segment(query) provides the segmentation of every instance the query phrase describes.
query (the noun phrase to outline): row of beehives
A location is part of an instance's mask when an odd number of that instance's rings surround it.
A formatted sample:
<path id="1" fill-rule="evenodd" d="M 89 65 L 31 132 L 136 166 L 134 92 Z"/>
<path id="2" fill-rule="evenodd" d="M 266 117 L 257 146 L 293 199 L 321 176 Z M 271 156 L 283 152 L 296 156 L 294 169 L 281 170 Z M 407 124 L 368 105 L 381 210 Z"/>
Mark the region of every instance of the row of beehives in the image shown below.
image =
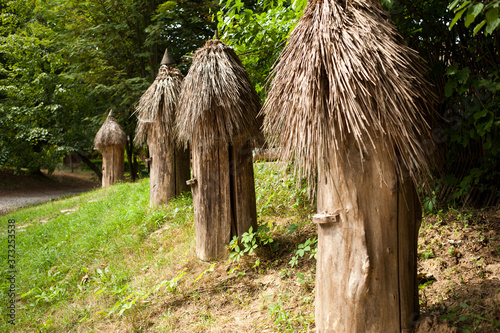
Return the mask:
<path id="1" fill-rule="evenodd" d="M 251 227 L 257 229 L 257 222 L 252 155 L 252 149 L 259 133 L 258 113 L 260 109 L 260 101 L 238 57 L 230 47 L 215 38 L 196 51 L 188 75 L 184 78 L 178 69 L 174 67 L 174 61 L 166 50 L 156 79 L 141 98 L 137 106 L 138 121 L 135 142 L 140 145 L 147 143 L 149 150 L 150 176 L 150 204 L 157 205 L 167 203 L 169 199 L 192 188 L 195 213 L 197 254 L 201 260 L 221 258 L 233 235 L 240 236 Z M 103 150 L 103 187 L 123 178 L 123 153 L 126 137 L 111 112 L 96 136 L 95 147 Z M 190 149 L 192 154 L 192 179 L 190 169 Z"/>
<path id="2" fill-rule="evenodd" d="M 233 235 L 240 235 L 251 226 L 257 227 L 251 145 L 262 122 L 265 134 L 279 145 L 281 158 L 293 161 L 298 174 L 317 184 L 318 212 L 312 220 L 318 224 L 318 250 L 315 291 L 317 332 L 411 332 L 419 310 L 416 271 L 417 240 L 420 212 L 414 181 L 429 170 L 430 132 L 426 118 L 432 109 L 427 101 L 433 99 L 433 93 L 424 78 L 426 69 L 414 51 L 406 47 L 378 1 L 310 0 L 273 71 L 273 78 L 263 111 L 264 119 L 258 119 L 260 104 L 246 72 L 234 51 L 218 40 L 211 40 L 195 53 L 190 71 L 184 81 L 166 54 L 156 81 L 143 96 L 139 104 L 138 142 L 147 139 L 151 157 L 151 202 L 157 204 L 182 191 L 189 172 L 188 156 L 182 147 L 190 143 L 193 159 L 193 177 L 187 181 L 192 188 L 195 213 L 197 255 L 204 260 L 219 258 Z M 121 158 L 109 148 L 110 160 Z"/>

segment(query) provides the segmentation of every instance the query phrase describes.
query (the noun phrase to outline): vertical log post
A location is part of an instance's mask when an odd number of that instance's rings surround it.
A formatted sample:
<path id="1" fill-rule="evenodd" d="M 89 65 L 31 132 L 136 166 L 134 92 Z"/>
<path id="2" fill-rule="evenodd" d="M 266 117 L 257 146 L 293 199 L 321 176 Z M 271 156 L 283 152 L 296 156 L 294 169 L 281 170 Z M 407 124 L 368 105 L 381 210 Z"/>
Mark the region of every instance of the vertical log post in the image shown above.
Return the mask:
<path id="1" fill-rule="evenodd" d="M 226 144 L 218 144 L 211 146 L 207 146 L 194 141 L 192 146 L 193 160 L 193 175 L 197 181 L 192 186 L 194 212 L 195 216 L 196 244 L 196 251 L 198 258 L 206 261 L 222 257 L 225 252 L 225 248 L 230 242 L 232 220 L 230 190 L 229 169 L 229 152 Z"/>
<path id="2" fill-rule="evenodd" d="M 102 187 L 106 187 L 110 186 L 119 181 L 124 179 L 124 146 L 120 145 L 109 145 L 102 148 L 103 152 L 102 153 L 103 160 L 102 165 Z"/>
<path id="3" fill-rule="evenodd" d="M 229 145 L 221 143 L 211 147 L 193 144 L 193 179 L 187 182 L 192 188 L 195 211 L 196 241 L 196 248 L 197 256 L 203 260 L 210 260 L 223 257 L 232 236 L 240 236 L 250 228 L 257 229 L 257 220 L 252 156 L 251 145 L 249 141 Z"/>
<path id="4" fill-rule="evenodd" d="M 416 280 L 416 238 L 419 226 L 417 213 L 413 213 L 419 203 L 411 179 L 403 183 L 398 182 L 395 163 L 391 161 L 380 138 L 375 147 L 368 146 L 362 158 L 352 137 L 347 140 L 338 161 L 330 161 L 331 173 L 326 173 L 324 164 L 319 165 L 318 194 L 318 212 L 323 213 L 314 219 L 318 224 L 318 247 L 316 289 L 316 320 L 318 332 L 411 332 L 414 319 L 418 311 L 418 294 Z"/>
<path id="5" fill-rule="evenodd" d="M 175 179 L 174 160 L 172 155 L 173 145 L 168 137 L 161 136 L 159 128 L 160 124 L 156 122 L 148 131 L 147 141 L 150 155 L 150 205 L 161 205 L 165 203 L 171 198 L 175 196 Z"/>
<path id="6" fill-rule="evenodd" d="M 248 141 L 236 142 L 230 146 L 230 165 L 232 208 L 234 221 L 232 233 L 232 236 L 240 236 L 252 227 L 254 232 L 257 230 L 257 220 L 254 173 L 253 167 L 252 144 Z"/>

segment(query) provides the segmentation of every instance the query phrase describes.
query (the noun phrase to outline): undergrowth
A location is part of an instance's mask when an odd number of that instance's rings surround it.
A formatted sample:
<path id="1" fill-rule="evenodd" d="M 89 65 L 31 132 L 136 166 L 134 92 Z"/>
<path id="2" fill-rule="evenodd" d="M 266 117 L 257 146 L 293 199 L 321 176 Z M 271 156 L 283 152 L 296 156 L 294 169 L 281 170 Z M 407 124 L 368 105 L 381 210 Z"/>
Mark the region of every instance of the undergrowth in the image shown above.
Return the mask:
<path id="1" fill-rule="evenodd" d="M 307 331 L 314 325 L 311 302 L 302 304 L 302 299 L 312 299 L 311 289 L 305 288 L 298 293 L 293 286 L 306 276 L 300 271 L 312 267 L 313 261 L 303 260 L 302 266 L 296 264 L 307 252 L 312 252 L 310 217 L 313 209 L 307 199 L 305 189 L 296 187 L 296 181 L 282 170 L 265 163 L 255 164 L 257 208 L 259 217 L 259 229 L 245 233 L 239 245 L 234 239 L 228 252 L 229 261 L 203 263 L 196 258 L 194 250 L 194 217 L 191 195 L 187 194 L 174 199 L 167 206 L 153 208 L 149 207 L 149 184 L 147 180 L 136 183 L 125 183 L 52 202 L 15 211 L 1 218 L 0 242 L 5 245 L 7 237 L 7 220 L 16 220 L 16 331 L 58 332 L 63 331 L 179 331 L 179 323 L 186 315 L 180 309 L 187 303 L 211 304 L 206 298 L 232 298 L 229 308 L 258 307 L 261 318 L 245 323 L 246 327 L 267 327 L 274 331 Z M 256 275 L 265 278 L 274 274 L 285 281 L 273 296 L 267 295 L 245 301 L 245 294 L 252 293 L 260 286 L 250 284 L 249 288 L 234 293 L 225 283 L 234 279 L 244 280 Z M 185 323 L 185 331 L 202 331 L 223 325 L 212 313 L 223 309 L 215 307 L 207 312 L 196 306 L 200 321 Z M 7 304 L 9 287 L 6 251 L 1 252 L 0 303 Z M 0 307 L 1 331 L 13 329 L 7 322 L 7 307 Z M 181 305 L 163 308 L 172 300 Z M 279 295 L 294 294 L 290 298 Z"/>
<path id="2" fill-rule="evenodd" d="M 8 220 L 16 220 L 16 321 L 14 327 L 8 323 L 7 306 L 0 306 L 0 331 L 35 332 L 314 332 L 314 289 L 317 243 L 316 227 L 310 222 L 315 204 L 308 201 L 306 187 L 297 187 L 297 180 L 271 163 L 255 163 L 254 167 L 258 218 L 258 228 L 230 241 L 226 258 L 215 262 L 204 262 L 197 259 L 195 252 L 194 212 L 190 193 L 177 197 L 166 206 L 151 208 L 149 204 L 149 182 L 125 183 L 52 202 L 15 211 L 0 218 L 0 244 L 7 244 Z M 481 298 L 467 298 L 466 294 L 456 295 L 451 289 L 444 292 L 448 299 L 432 301 L 441 295 L 439 284 L 445 285 L 447 277 L 469 274 L 471 281 L 485 282 L 491 274 L 488 270 L 497 267 L 491 262 L 485 263 L 474 251 L 491 251 L 497 242 L 484 217 L 465 211 L 448 210 L 425 217 L 420 233 L 428 237 L 419 243 L 419 269 L 427 267 L 420 276 L 421 309 L 474 332 L 479 331 L 487 325 L 498 328 L 496 313 L 483 312 Z M 10 285 L 6 251 L 0 251 L 0 304 L 8 304 Z M 452 265 L 461 261 L 474 263 L 474 269 L 463 270 Z M 474 239 L 473 243 L 465 245 L 465 239 Z"/>

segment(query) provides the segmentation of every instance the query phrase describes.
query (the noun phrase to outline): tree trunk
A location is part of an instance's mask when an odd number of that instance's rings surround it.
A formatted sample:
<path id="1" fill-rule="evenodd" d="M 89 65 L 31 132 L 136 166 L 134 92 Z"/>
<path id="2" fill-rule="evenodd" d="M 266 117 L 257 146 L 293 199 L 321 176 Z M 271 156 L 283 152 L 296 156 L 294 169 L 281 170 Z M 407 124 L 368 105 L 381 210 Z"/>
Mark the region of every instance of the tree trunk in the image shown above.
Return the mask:
<path id="1" fill-rule="evenodd" d="M 103 157 L 102 171 L 103 175 L 102 180 L 102 187 L 106 187 L 112 185 L 119 180 L 123 180 L 124 176 L 124 146 L 104 146 L 102 155 Z"/>
<path id="2" fill-rule="evenodd" d="M 101 169 L 100 171 L 97 165 L 96 165 L 85 156 L 79 152 L 77 153 L 85 164 L 96 174 L 98 178 L 102 180 L 102 174 Z"/>
<path id="3" fill-rule="evenodd" d="M 324 164 L 319 165 L 318 192 L 318 214 L 314 217 L 318 225 L 318 244 L 316 290 L 316 323 L 318 332 L 411 332 L 414 320 L 418 313 L 418 289 L 416 277 L 417 236 L 421 215 L 419 203 L 413 183 L 409 178 L 399 183 L 394 163 L 390 160 L 381 137 L 375 139 L 376 149 L 368 144 L 362 158 L 352 136 L 341 149 L 339 161 L 330 161 L 331 173 L 326 173 Z"/>
<path id="4" fill-rule="evenodd" d="M 240 237 L 246 231 L 252 226 L 254 233 L 257 229 L 257 218 L 256 207 L 255 186 L 253 164 L 252 147 L 249 141 L 241 143 L 236 143 L 229 148 L 230 154 L 230 166 L 232 207 L 234 222 L 232 230 L 232 236 L 236 235 Z"/>
<path id="5" fill-rule="evenodd" d="M 185 182 L 191 178 L 190 159 L 190 152 L 189 148 L 185 149 L 177 147 L 174 148 L 175 160 L 175 191 L 176 195 L 186 192 L 190 191 L 190 187 Z"/>
<path id="6" fill-rule="evenodd" d="M 189 150 L 180 149 L 174 146 L 171 141 L 160 134 L 158 126 L 153 126 L 148 133 L 148 143 L 150 159 L 150 205 L 159 205 L 167 203 L 170 199 L 183 192 L 190 191 L 186 182 L 190 177 L 190 171 Z"/>
<path id="7" fill-rule="evenodd" d="M 257 219 L 251 144 L 247 141 L 229 146 L 225 144 L 219 144 L 213 147 L 208 147 L 194 143 L 193 148 L 193 177 L 197 180 L 192 188 L 195 217 L 197 256 L 203 260 L 210 260 L 223 257 L 229 244 L 231 236 L 240 236 L 250 228 L 257 229 Z"/>
<path id="8" fill-rule="evenodd" d="M 192 150 L 193 156 L 193 176 L 197 182 L 192 186 L 193 198 L 193 203 L 195 211 L 196 247 L 196 251 L 198 258 L 205 261 L 221 258 L 226 252 L 225 248 L 230 242 L 232 219 L 230 199 L 229 160 L 229 154 L 227 145 L 223 144 L 219 144 L 211 147 L 206 146 L 197 142 L 193 142 Z"/>

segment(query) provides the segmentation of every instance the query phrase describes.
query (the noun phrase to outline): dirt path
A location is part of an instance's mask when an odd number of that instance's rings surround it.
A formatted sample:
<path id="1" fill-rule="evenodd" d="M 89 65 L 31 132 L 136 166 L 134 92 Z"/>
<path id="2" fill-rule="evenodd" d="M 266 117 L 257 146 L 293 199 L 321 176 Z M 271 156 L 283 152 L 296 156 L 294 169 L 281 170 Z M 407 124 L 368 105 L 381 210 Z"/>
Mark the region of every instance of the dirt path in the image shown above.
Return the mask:
<path id="1" fill-rule="evenodd" d="M 43 172 L 43 175 L 27 175 L 21 174 L 15 175 L 13 170 L 0 170 L 0 215 L 5 214 L 11 210 L 52 200 L 64 196 L 85 192 L 100 186 L 100 182 L 95 177 L 94 173 L 78 171 L 73 172 L 61 170 L 57 170 L 51 175 L 47 175 L 47 172 Z"/>

